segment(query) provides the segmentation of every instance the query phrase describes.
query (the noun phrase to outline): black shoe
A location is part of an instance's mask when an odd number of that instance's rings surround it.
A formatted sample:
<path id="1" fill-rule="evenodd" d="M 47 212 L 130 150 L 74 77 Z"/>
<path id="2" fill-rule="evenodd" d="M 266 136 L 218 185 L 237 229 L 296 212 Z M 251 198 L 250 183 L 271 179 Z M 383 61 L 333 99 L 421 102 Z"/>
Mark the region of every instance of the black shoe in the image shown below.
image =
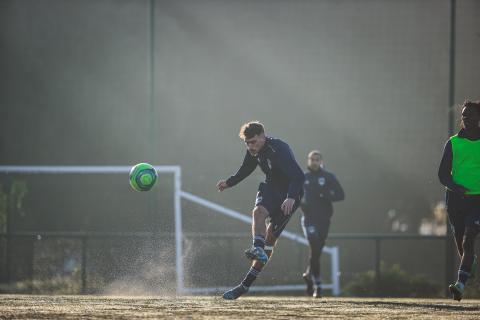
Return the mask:
<path id="1" fill-rule="evenodd" d="M 307 286 L 306 288 L 306 292 L 308 296 L 312 296 L 314 291 L 313 288 L 313 282 L 310 274 L 304 273 L 302 276 Z"/>
<path id="2" fill-rule="evenodd" d="M 459 301 L 462 299 L 464 291 L 464 285 L 463 285 L 458 282 L 454 283 L 456 284 L 452 284 L 449 286 L 449 290 L 451 294 L 453 299 Z"/>
<path id="3" fill-rule="evenodd" d="M 223 294 L 223 298 L 227 300 L 234 300 L 238 298 L 249 291 L 249 287 L 244 286 L 243 284 L 239 284 L 239 285 L 227 291 Z"/>
<path id="4" fill-rule="evenodd" d="M 311 295 L 315 298 L 322 298 L 321 291 L 322 291 L 320 286 L 318 286 L 320 285 L 316 286 L 313 292 L 313 295 Z"/>

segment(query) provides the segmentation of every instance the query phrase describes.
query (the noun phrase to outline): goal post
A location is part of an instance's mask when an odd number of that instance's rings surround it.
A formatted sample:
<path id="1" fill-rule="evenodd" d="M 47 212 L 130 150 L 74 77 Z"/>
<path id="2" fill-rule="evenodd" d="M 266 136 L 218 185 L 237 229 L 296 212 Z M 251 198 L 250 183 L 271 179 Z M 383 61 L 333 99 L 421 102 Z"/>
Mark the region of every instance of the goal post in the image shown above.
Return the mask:
<path id="1" fill-rule="evenodd" d="M 192 194 L 184 191 L 180 191 L 182 199 L 187 200 L 208 208 L 218 213 L 243 222 L 251 225 L 251 217 L 238 212 Z M 340 295 L 339 270 L 339 258 L 338 247 L 330 247 L 324 246 L 323 251 L 331 256 L 331 262 L 330 266 L 331 270 L 331 283 L 322 284 L 322 288 L 332 290 L 332 294 L 336 296 Z M 250 290 L 254 292 L 257 291 L 265 292 L 282 291 L 289 291 L 302 290 L 306 287 L 303 283 L 296 285 L 283 285 L 261 286 L 253 286 Z M 184 293 L 211 293 L 230 289 L 225 287 L 190 288 L 187 288 L 182 286 L 183 287 L 179 287 Z M 280 236 L 296 242 L 300 244 L 308 246 L 308 240 L 304 237 L 298 234 L 284 230 Z"/>
<path id="2" fill-rule="evenodd" d="M 175 260 L 176 282 L 177 294 L 211 293 L 226 289 L 222 287 L 191 288 L 185 287 L 184 266 L 182 214 L 182 199 L 192 202 L 205 207 L 216 213 L 241 221 L 245 223 L 251 224 L 251 217 L 243 214 L 182 190 L 182 174 L 180 166 L 171 165 L 167 166 L 153 166 L 158 173 L 170 173 L 174 175 L 173 198 L 174 218 L 175 240 Z M 7 174 L 127 174 L 131 171 L 131 166 L 28 166 L 0 165 L 0 173 Z M 339 256 L 337 247 L 324 247 L 323 251 L 331 256 L 331 283 L 322 284 L 322 288 L 332 290 L 333 295 L 340 295 L 339 272 Z M 252 287 L 252 291 L 261 291 L 268 292 L 279 291 L 302 290 L 304 285 L 297 285 L 257 286 Z M 303 245 L 308 245 L 308 241 L 301 235 L 287 231 L 284 231 L 281 236 Z"/>
<path id="3" fill-rule="evenodd" d="M 169 165 L 167 166 L 153 166 L 158 173 L 170 173 L 174 175 L 174 185 L 173 204 L 175 220 L 175 258 L 176 280 L 177 290 L 181 292 L 183 287 L 184 280 L 183 257 L 183 252 L 182 240 L 182 225 L 181 202 L 180 192 L 181 190 L 181 166 Z M 128 174 L 133 166 L 28 166 L 0 165 L 0 173 L 9 174 Z"/>

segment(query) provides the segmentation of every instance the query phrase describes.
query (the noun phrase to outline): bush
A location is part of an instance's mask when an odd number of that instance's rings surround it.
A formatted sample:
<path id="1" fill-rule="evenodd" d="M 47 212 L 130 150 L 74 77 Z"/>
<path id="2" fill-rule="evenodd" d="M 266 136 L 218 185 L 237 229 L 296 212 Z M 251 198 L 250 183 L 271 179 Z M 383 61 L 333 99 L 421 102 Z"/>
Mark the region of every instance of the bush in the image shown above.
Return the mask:
<path id="1" fill-rule="evenodd" d="M 38 280 L 29 280 L 21 281 L 10 284 L 0 284 L 0 293 L 29 294 L 81 294 L 81 289 L 80 272 L 76 270 L 71 276 L 56 276 L 48 279 Z"/>
<path id="2" fill-rule="evenodd" d="M 381 269 L 381 274 L 380 281 L 377 283 L 374 270 L 358 274 L 352 282 L 348 283 L 344 291 L 345 295 L 353 296 L 372 297 L 440 297 L 442 290 L 441 286 L 430 281 L 424 275 L 410 275 L 402 269 L 396 264 L 388 268 L 382 262 Z"/>

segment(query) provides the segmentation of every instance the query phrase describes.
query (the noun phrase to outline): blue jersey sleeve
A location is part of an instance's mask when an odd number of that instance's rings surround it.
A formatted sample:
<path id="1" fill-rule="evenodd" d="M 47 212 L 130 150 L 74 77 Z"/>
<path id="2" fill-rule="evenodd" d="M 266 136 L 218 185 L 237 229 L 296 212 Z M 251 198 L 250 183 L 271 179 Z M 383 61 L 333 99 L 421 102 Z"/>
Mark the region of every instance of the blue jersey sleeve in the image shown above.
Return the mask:
<path id="1" fill-rule="evenodd" d="M 329 194 L 328 196 L 330 201 L 334 202 L 339 201 L 341 201 L 345 199 L 345 194 L 343 189 L 338 180 L 334 174 L 331 174 L 330 177 L 331 181 L 330 182 L 330 187 Z"/>
<path id="2" fill-rule="evenodd" d="M 257 162 L 256 158 L 254 157 L 247 151 L 242 164 L 237 172 L 233 175 L 228 178 L 226 182 L 229 187 L 233 187 L 234 186 L 243 180 L 251 174 L 256 168 L 258 163 Z"/>
<path id="3" fill-rule="evenodd" d="M 296 161 L 292 151 L 287 144 L 283 144 L 279 150 L 279 157 L 278 166 L 281 171 L 289 178 L 290 182 L 288 189 L 287 198 L 297 199 L 300 195 L 303 189 L 303 184 L 305 180 L 305 176 L 302 170 Z"/>

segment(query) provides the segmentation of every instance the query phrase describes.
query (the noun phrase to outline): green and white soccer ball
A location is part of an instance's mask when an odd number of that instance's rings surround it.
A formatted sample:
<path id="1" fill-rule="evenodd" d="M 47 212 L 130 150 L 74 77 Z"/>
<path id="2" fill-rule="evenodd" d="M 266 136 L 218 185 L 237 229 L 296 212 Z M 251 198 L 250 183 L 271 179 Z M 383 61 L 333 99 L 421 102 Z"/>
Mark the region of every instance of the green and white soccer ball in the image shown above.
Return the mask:
<path id="1" fill-rule="evenodd" d="M 130 172 L 129 178 L 130 184 L 134 190 L 139 191 L 149 191 L 154 185 L 157 179 L 157 173 L 154 167 L 147 163 L 140 163 L 134 166 L 133 166 Z"/>

